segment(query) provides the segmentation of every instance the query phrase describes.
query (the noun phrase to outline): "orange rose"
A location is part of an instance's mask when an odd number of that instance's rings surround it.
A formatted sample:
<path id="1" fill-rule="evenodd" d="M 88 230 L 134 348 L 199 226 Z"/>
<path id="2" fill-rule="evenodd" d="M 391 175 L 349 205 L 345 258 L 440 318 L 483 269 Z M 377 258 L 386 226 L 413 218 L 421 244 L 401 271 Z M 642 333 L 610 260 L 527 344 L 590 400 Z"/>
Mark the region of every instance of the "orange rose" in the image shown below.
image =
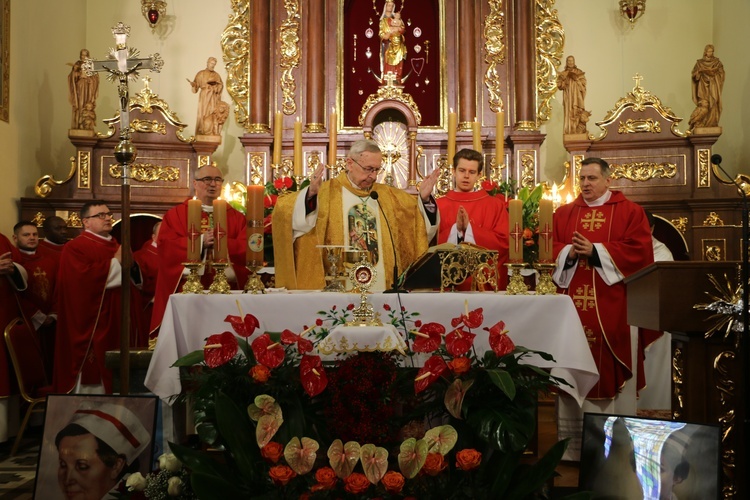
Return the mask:
<path id="1" fill-rule="evenodd" d="M 405 483 L 405 479 L 403 475 L 396 471 L 388 471 L 383 477 L 381 481 L 387 492 L 391 494 L 399 494 L 401 491 Z"/>
<path id="2" fill-rule="evenodd" d="M 350 475 L 344 480 L 345 486 L 345 491 L 352 494 L 357 495 L 362 493 L 366 491 L 370 486 L 370 482 L 364 474 L 355 472 Z"/>
<path id="3" fill-rule="evenodd" d="M 523 233 L 523 239 L 528 240 L 533 238 L 533 231 L 529 228 L 524 228 Z"/>
<path id="4" fill-rule="evenodd" d="M 267 382 L 271 374 L 269 369 L 265 366 L 260 364 L 255 364 L 251 369 L 249 375 L 255 382 L 259 383 L 263 383 Z"/>
<path id="5" fill-rule="evenodd" d="M 273 481 L 276 486 L 285 486 L 297 475 L 289 466 L 285 465 L 277 465 L 270 468 L 269 475 Z"/>
<path id="6" fill-rule="evenodd" d="M 447 466 L 444 456 L 438 453 L 429 453 L 426 458 L 424 465 L 422 469 L 425 473 L 432 476 L 436 476 L 446 468 Z"/>
<path id="7" fill-rule="evenodd" d="M 283 445 L 277 442 L 271 441 L 261 448 L 261 455 L 267 462 L 277 464 L 283 454 L 284 449 Z"/>
<path id="8" fill-rule="evenodd" d="M 471 362 L 468 358 L 464 357 L 458 357 L 449 362 L 448 365 L 449 367 L 455 375 L 460 375 L 466 373 L 470 370 L 471 366 Z"/>
<path id="9" fill-rule="evenodd" d="M 482 454 L 474 449 L 463 449 L 456 454 L 456 466 L 460 469 L 466 471 L 472 470 L 476 468 L 480 465 L 482 458 Z"/>
<path id="10" fill-rule="evenodd" d="M 322 467 L 316 471 L 315 476 L 316 481 L 325 489 L 331 489 L 335 486 L 337 481 L 337 477 L 335 471 L 330 467 Z"/>

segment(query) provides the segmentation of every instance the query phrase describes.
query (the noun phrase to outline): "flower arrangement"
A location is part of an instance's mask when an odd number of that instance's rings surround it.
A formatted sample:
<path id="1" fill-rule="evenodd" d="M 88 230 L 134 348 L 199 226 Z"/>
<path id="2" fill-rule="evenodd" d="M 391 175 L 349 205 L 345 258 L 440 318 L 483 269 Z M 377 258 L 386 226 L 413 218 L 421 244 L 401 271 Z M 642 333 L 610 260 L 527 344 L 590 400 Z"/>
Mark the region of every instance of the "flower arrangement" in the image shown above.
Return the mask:
<path id="1" fill-rule="evenodd" d="M 503 322 L 485 328 L 482 309 L 469 310 L 468 303 L 449 326 L 421 320 L 419 313 L 384 307 L 383 315 L 407 337 L 410 349 L 406 359 L 387 353 L 360 353 L 325 365 L 314 352 L 315 346 L 334 327 L 349 320 L 353 305 L 318 312 L 318 318 L 301 332 L 258 332 L 259 322 L 252 314 L 225 317 L 234 331 L 208 336 L 204 349 L 183 357 L 175 365 L 192 370 L 186 396 L 193 401 L 199 437 L 206 445 L 222 450 L 221 457 L 171 443 L 172 451 L 191 472 L 191 488 L 201 498 L 473 498 L 544 498 L 541 492 L 567 446 L 562 440 L 535 464 L 522 464 L 522 456 L 535 431 L 537 394 L 565 382 L 522 360 L 533 354 L 551 359 L 550 355 L 514 345 Z M 491 349 L 480 355 L 473 344 L 477 335 L 486 335 Z M 428 358 L 418 367 L 416 357 Z"/>
<path id="2" fill-rule="evenodd" d="M 124 486 L 120 484 L 118 498 L 126 498 L 134 500 L 141 499 L 155 499 L 164 500 L 168 499 L 183 500 L 197 500 L 197 496 L 193 493 L 190 483 L 190 473 L 172 453 L 159 456 L 159 469 L 144 476 L 139 472 L 130 474 L 124 482 Z"/>

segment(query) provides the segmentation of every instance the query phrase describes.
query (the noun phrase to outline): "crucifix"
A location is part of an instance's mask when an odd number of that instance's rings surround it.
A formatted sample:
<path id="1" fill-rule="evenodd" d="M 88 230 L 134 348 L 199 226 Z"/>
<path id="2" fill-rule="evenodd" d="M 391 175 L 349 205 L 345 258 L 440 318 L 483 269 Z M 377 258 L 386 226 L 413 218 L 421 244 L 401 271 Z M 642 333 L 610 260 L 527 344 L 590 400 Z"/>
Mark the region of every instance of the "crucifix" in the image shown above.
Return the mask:
<path id="1" fill-rule="evenodd" d="M 112 31 L 116 44 L 115 48 L 111 49 L 106 60 L 85 59 L 81 69 L 89 76 L 100 71 L 108 73 L 107 80 L 118 82 L 118 90 L 120 113 L 120 141 L 114 150 L 114 156 L 122 167 L 121 212 L 121 242 L 122 249 L 120 347 L 120 393 L 126 396 L 129 392 L 130 327 L 131 323 L 130 310 L 130 279 L 132 264 L 132 254 L 130 246 L 130 166 L 136 158 L 137 152 L 136 148 L 130 141 L 128 79 L 138 79 L 138 71 L 144 68 L 159 73 L 164 63 L 158 53 L 145 58 L 138 58 L 138 51 L 127 46 L 127 40 L 131 28 L 119 21 Z"/>

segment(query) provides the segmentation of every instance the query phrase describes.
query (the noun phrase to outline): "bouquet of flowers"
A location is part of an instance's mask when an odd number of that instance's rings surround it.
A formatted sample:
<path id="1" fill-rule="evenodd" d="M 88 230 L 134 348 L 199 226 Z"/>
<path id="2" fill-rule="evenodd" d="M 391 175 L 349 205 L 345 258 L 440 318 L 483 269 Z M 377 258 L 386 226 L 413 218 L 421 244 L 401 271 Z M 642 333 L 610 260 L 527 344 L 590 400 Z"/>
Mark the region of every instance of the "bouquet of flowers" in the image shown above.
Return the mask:
<path id="1" fill-rule="evenodd" d="M 168 499 L 183 500 L 197 500 L 197 496 L 193 493 L 190 482 L 190 473 L 174 455 L 169 453 L 159 456 L 159 469 L 144 476 L 139 472 L 130 474 L 125 481 L 124 487 L 120 486 L 117 498 L 136 500 L 141 499 L 153 499 L 164 500 Z"/>

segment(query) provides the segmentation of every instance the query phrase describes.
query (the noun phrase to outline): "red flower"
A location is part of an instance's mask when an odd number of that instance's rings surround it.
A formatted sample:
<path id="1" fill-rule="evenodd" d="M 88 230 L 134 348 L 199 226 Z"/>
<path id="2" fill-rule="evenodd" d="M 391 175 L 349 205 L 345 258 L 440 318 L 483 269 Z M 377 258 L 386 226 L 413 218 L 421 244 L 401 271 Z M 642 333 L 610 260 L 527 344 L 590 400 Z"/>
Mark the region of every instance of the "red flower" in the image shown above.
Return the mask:
<path id="1" fill-rule="evenodd" d="M 256 364 L 251 368 L 249 372 L 249 376 L 257 383 L 263 383 L 267 382 L 270 377 L 270 370 L 265 366 L 261 364 Z"/>
<path id="2" fill-rule="evenodd" d="M 448 368 L 448 367 L 444 360 L 439 355 L 434 355 L 425 362 L 424 366 L 420 369 L 416 378 L 415 379 L 415 394 L 418 394 L 424 390 L 437 380 Z"/>
<path id="3" fill-rule="evenodd" d="M 456 466 L 460 469 L 466 471 L 472 470 L 477 468 L 481 463 L 482 457 L 482 453 L 474 449 L 463 449 L 456 454 Z"/>
<path id="4" fill-rule="evenodd" d="M 448 352 L 454 357 L 458 357 L 467 353 L 473 345 L 473 342 L 476 335 L 468 331 L 458 328 L 446 335 L 446 347 Z"/>
<path id="5" fill-rule="evenodd" d="M 483 308 L 478 308 L 474 310 L 469 312 L 468 315 L 464 314 L 457 318 L 453 318 L 451 321 L 452 326 L 455 328 L 462 324 L 462 323 L 469 328 L 476 328 L 480 326 L 483 322 Z"/>
<path id="6" fill-rule="evenodd" d="M 321 393 L 327 385 L 328 379 L 319 356 L 304 355 L 300 362 L 300 377 L 303 388 L 311 398 Z"/>
<path id="7" fill-rule="evenodd" d="M 297 343 L 298 352 L 301 354 L 304 354 L 312 351 L 314 347 L 312 342 L 304 338 L 300 335 L 295 334 L 291 330 L 285 329 L 281 335 L 281 342 L 286 345 Z"/>
<path id="8" fill-rule="evenodd" d="M 270 468 L 269 475 L 273 481 L 275 485 L 280 486 L 285 486 L 297 475 L 289 466 L 285 465 L 277 465 Z"/>
<path id="9" fill-rule="evenodd" d="M 220 334 L 211 335 L 206 341 L 204 348 L 204 358 L 207 365 L 213 369 L 226 363 L 234 357 L 238 349 L 238 342 L 236 338 L 232 333 L 227 331 Z"/>
<path id="10" fill-rule="evenodd" d="M 422 471 L 431 476 L 437 476 L 441 472 L 446 469 L 447 463 L 443 455 L 439 453 L 429 453 L 426 458 Z"/>
<path id="11" fill-rule="evenodd" d="M 316 471 L 315 476 L 315 480 L 319 483 L 311 487 L 312 491 L 329 490 L 333 489 L 337 482 L 337 477 L 335 471 L 330 467 L 326 466 L 321 468 Z"/>
<path id="12" fill-rule="evenodd" d="M 497 188 L 498 187 L 497 183 L 491 180 L 487 179 L 483 181 L 482 181 L 481 185 L 483 190 L 487 191 L 491 191 Z"/>
<path id="13" fill-rule="evenodd" d="M 412 345 L 412 350 L 415 352 L 423 352 L 427 353 L 434 352 L 440 345 L 442 341 L 442 336 L 445 332 L 445 329 L 440 323 L 426 323 L 419 329 L 419 333 L 423 335 L 416 335 Z"/>
<path id="14" fill-rule="evenodd" d="M 471 366 L 471 360 L 465 357 L 458 357 L 447 363 L 452 372 L 456 375 L 460 375 L 466 373 L 470 370 Z"/>
<path id="15" fill-rule="evenodd" d="M 272 217 L 273 216 L 269 215 L 264 218 L 264 234 L 271 234 L 272 232 Z"/>
<path id="16" fill-rule="evenodd" d="M 229 315 L 225 318 L 224 322 L 229 322 L 236 333 L 245 338 L 250 337 L 259 326 L 259 322 L 257 318 L 251 314 L 245 314 L 244 319 L 239 316 Z"/>
<path id="17" fill-rule="evenodd" d="M 257 361 L 269 368 L 273 369 L 281 365 L 283 361 L 285 352 L 282 346 L 278 343 L 273 343 L 270 337 L 267 333 L 265 333 L 258 337 L 251 343 L 251 347 Z"/>
<path id="18" fill-rule="evenodd" d="M 524 228 L 522 235 L 523 239 L 525 240 L 529 240 L 533 239 L 534 234 L 532 230 L 529 228 Z"/>
<path id="19" fill-rule="evenodd" d="M 422 321 L 420 320 L 416 320 L 414 324 L 416 325 L 414 326 L 418 328 L 422 326 Z"/>
<path id="20" fill-rule="evenodd" d="M 276 464 L 280 459 L 283 455 L 284 451 L 284 446 L 280 443 L 271 441 L 264 446 L 260 449 L 262 458 L 270 463 Z"/>
<path id="21" fill-rule="evenodd" d="M 391 310 L 391 306 L 387 303 L 383 305 L 383 307 L 386 311 L 390 311 Z"/>
<path id="22" fill-rule="evenodd" d="M 388 471 L 384 476 L 381 481 L 387 492 L 394 495 L 399 494 L 402 490 L 405 483 L 405 479 L 403 475 L 396 471 Z"/>
<path id="23" fill-rule="evenodd" d="M 349 310 L 353 310 L 355 306 L 353 305 L 355 304 L 352 303 L 348 304 L 346 309 Z"/>
<path id="24" fill-rule="evenodd" d="M 275 206 L 277 202 L 278 196 L 273 194 L 269 194 L 264 197 L 264 208 L 267 209 L 273 209 Z"/>
<path id="25" fill-rule="evenodd" d="M 317 318 L 316 321 L 316 326 L 322 326 L 323 322 L 324 321 L 320 318 Z"/>
<path id="26" fill-rule="evenodd" d="M 500 357 L 504 356 L 514 351 L 515 347 L 514 343 L 507 334 L 509 332 L 505 328 L 505 323 L 501 321 L 489 328 L 485 328 L 485 330 L 489 331 L 489 342 L 490 346 L 497 356 Z"/>
<path id="27" fill-rule="evenodd" d="M 293 181 L 291 177 L 283 176 L 273 181 L 274 188 L 278 190 L 285 189 L 291 189 L 293 185 Z"/>
<path id="28" fill-rule="evenodd" d="M 364 492 L 368 489 L 370 485 L 369 481 L 365 475 L 361 473 L 355 472 L 350 475 L 344 480 L 345 486 L 345 490 L 349 493 L 354 495 L 358 495 Z"/>

